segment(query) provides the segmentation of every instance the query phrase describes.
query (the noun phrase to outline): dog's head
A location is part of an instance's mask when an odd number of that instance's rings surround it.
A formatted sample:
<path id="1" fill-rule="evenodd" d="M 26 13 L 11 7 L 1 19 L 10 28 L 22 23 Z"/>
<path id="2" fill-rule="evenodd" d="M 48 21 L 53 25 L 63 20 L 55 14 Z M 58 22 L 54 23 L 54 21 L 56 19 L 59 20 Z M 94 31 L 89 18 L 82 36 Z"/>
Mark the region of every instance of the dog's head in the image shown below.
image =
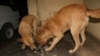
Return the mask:
<path id="1" fill-rule="evenodd" d="M 34 39 L 25 39 L 24 42 L 24 44 L 30 47 L 32 49 L 30 50 L 34 50 L 36 47 L 35 46 Z"/>
<path id="2" fill-rule="evenodd" d="M 34 50 L 36 48 L 34 44 L 34 40 L 32 39 L 28 40 L 30 39 L 23 38 L 20 38 L 16 40 L 20 42 L 21 42 L 27 46 L 28 46 L 32 49 L 30 50 Z M 22 49 L 25 49 L 24 45 L 23 47 L 22 45 Z"/>
<path id="3" fill-rule="evenodd" d="M 47 29 L 43 28 L 41 30 L 41 28 L 37 31 L 36 36 L 36 40 L 38 44 L 42 45 L 47 44 L 45 43 L 49 40 L 50 36 L 50 33 Z"/>

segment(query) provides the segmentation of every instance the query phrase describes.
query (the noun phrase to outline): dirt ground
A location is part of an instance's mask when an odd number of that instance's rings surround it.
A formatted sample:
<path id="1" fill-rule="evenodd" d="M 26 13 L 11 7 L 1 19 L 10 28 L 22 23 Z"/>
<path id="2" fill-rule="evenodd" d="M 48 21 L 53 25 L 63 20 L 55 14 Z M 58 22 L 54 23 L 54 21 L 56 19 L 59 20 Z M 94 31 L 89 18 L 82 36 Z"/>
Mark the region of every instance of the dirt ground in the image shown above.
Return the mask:
<path id="1" fill-rule="evenodd" d="M 35 51 L 29 50 L 31 49 L 27 47 L 26 49 L 22 50 L 21 47 L 22 44 L 16 41 L 16 39 L 5 42 L 1 43 L 3 42 L 0 42 L 0 56 L 100 56 L 100 41 L 97 41 L 97 40 L 93 38 L 94 37 L 86 33 L 87 40 L 86 41 L 83 47 L 81 47 L 78 51 L 73 54 L 71 54 L 67 51 L 69 50 L 73 48 L 74 48 L 74 42 L 70 33 L 71 32 L 67 32 L 66 34 L 65 32 L 65 35 L 63 39 L 53 48 L 54 49 L 49 52 L 45 52 L 44 50 Z M 15 38 L 17 36 L 16 34 Z"/>

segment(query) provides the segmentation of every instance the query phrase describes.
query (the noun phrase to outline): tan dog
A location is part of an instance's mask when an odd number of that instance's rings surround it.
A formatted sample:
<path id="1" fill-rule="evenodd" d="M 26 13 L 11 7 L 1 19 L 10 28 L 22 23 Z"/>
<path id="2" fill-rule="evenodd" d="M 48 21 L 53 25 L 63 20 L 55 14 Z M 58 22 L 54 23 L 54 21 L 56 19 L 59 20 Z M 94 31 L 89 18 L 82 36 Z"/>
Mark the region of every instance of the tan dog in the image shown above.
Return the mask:
<path id="1" fill-rule="evenodd" d="M 60 10 L 53 16 L 49 18 L 46 22 L 46 23 L 43 24 L 38 31 L 36 35 L 36 39 L 39 44 L 42 45 L 46 44 L 46 43 L 49 39 L 53 38 L 53 40 L 50 46 L 44 50 L 48 51 L 52 50 L 53 47 L 61 40 L 64 35 L 63 33 L 67 31 L 68 30 L 70 30 L 72 35 L 75 42 L 75 48 L 71 50 L 69 50 L 70 53 L 74 53 L 81 45 L 82 47 L 86 39 L 85 34 L 85 29 L 88 24 L 89 20 L 89 16 L 95 17 L 96 18 L 100 18 L 100 9 L 92 10 L 89 9 L 85 6 L 81 4 L 72 4 L 64 7 Z M 81 35 L 82 41 L 81 43 L 79 39 L 79 34 Z"/>
<path id="2" fill-rule="evenodd" d="M 38 21 L 37 23 L 37 18 L 33 15 L 28 15 L 24 17 L 23 17 L 19 25 L 19 30 L 18 28 L 19 34 L 20 34 L 22 38 L 18 39 L 18 41 L 23 42 L 22 49 L 24 49 L 26 44 L 26 46 L 28 46 L 33 50 L 35 47 L 34 43 L 33 34 L 36 35 L 37 25 Z"/>

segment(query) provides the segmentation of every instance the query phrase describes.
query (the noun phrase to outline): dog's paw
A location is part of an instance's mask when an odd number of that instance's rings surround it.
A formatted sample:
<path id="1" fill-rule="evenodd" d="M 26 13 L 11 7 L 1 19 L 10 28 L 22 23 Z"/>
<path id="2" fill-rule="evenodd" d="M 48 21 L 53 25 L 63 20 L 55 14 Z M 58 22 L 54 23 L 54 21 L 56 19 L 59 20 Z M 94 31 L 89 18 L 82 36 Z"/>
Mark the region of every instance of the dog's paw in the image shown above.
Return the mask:
<path id="1" fill-rule="evenodd" d="M 50 51 L 50 49 L 48 48 L 46 48 L 45 51 Z"/>
<path id="2" fill-rule="evenodd" d="M 69 54 L 70 52 L 71 54 L 74 53 L 73 50 L 69 50 Z"/>
<path id="3" fill-rule="evenodd" d="M 22 46 L 22 49 L 25 49 L 25 46 Z"/>
<path id="4" fill-rule="evenodd" d="M 33 48 L 33 46 L 29 48 L 31 48 L 31 50 L 32 50 L 36 49 L 35 45 Z"/>

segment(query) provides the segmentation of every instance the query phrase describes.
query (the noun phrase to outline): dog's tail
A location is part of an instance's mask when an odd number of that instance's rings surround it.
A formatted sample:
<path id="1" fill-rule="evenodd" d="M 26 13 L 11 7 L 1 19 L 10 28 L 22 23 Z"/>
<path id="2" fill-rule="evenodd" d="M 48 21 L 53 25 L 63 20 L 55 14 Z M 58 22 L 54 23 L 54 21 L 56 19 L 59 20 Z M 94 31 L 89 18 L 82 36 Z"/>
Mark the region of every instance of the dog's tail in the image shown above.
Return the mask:
<path id="1" fill-rule="evenodd" d="M 100 7 L 99 9 L 95 9 L 95 10 L 88 9 L 87 12 L 88 16 L 90 16 L 94 18 L 100 18 Z"/>

